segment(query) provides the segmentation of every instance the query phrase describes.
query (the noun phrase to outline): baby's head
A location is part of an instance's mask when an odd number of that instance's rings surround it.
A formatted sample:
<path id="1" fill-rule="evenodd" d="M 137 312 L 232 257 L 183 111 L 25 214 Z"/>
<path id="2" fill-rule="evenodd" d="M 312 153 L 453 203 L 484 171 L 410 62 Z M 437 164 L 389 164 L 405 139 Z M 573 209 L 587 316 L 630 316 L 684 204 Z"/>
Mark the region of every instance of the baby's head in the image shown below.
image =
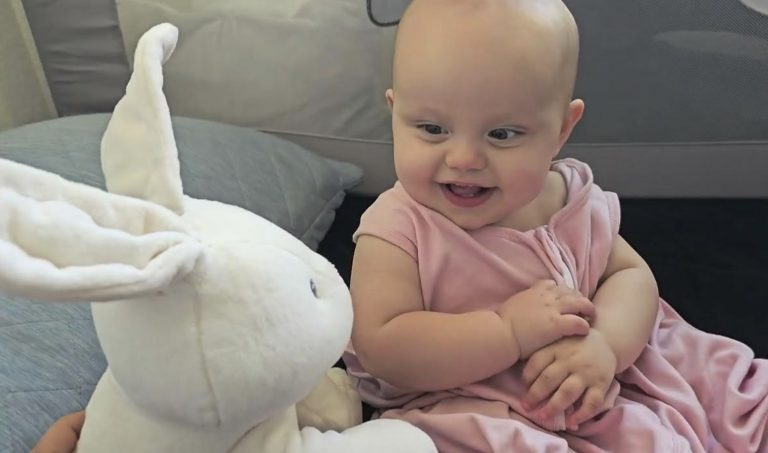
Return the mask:
<path id="1" fill-rule="evenodd" d="M 387 100 L 392 110 L 396 169 L 399 180 L 414 199 L 446 216 L 465 229 L 472 229 L 491 224 L 504 224 L 518 210 L 534 201 L 544 188 L 552 159 L 556 156 L 583 112 L 583 102 L 572 99 L 578 58 L 578 32 L 573 18 L 561 0 L 414 0 L 404 15 L 398 30 L 393 67 L 393 88 L 387 91 Z"/>

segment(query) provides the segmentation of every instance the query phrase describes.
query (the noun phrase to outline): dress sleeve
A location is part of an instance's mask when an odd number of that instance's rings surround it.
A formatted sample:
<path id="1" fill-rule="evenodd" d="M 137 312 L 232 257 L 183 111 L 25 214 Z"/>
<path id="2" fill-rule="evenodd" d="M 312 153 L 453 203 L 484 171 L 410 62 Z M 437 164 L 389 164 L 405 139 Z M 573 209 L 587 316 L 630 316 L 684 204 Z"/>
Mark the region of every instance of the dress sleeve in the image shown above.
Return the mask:
<path id="1" fill-rule="evenodd" d="M 593 185 L 590 190 L 590 200 L 588 204 L 590 213 L 588 222 L 590 226 L 589 237 L 589 252 L 582 258 L 584 267 L 581 274 L 583 284 L 587 287 L 591 297 L 597 289 L 598 285 L 607 267 L 611 252 L 619 231 L 620 223 L 620 206 L 617 194 L 613 192 L 603 191 L 598 185 Z"/>
<path id="2" fill-rule="evenodd" d="M 606 198 L 606 200 L 608 211 L 611 236 L 614 241 L 617 238 L 619 231 L 621 219 L 621 212 L 619 199 L 617 194 L 613 192 L 603 192 Z"/>
<path id="3" fill-rule="evenodd" d="M 567 160 L 558 167 L 565 178 L 570 196 L 566 212 L 559 218 L 555 228 L 558 244 L 565 253 L 567 265 L 579 289 L 589 297 L 593 296 L 607 266 L 613 246 L 618 235 L 621 216 L 618 196 L 614 192 L 605 191 L 593 181 L 592 173 L 587 164 L 572 160 Z"/>
<path id="4" fill-rule="evenodd" d="M 414 224 L 414 208 L 402 189 L 395 187 L 380 195 L 377 199 L 362 215 L 358 229 L 353 233 L 353 242 L 363 235 L 370 235 L 389 242 L 403 250 L 415 260 L 417 260 L 416 236 Z"/>

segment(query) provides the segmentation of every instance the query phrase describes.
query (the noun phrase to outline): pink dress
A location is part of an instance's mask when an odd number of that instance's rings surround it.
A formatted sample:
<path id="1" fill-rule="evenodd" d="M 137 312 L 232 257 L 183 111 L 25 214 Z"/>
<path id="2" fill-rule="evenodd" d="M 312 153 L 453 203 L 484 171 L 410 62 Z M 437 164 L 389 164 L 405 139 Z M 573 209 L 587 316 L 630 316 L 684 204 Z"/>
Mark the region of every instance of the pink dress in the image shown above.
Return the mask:
<path id="1" fill-rule="evenodd" d="M 439 392 L 408 393 L 364 372 L 351 348 L 343 356 L 351 376 L 355 377 L 363 400 L 380 410 L 380 417 L 405 419 L 429 433 L 442 453 L 491 452 L 734 452 L 768 452 L 768 361 L 757 359 L 748 347 L 737 341 L 699 331 L 687 323 L 662 299 L 652 338 L 634 365 L 616 377 L 608 397 L 606 411 L 573 430 L 566 430 L 561 419 L 552 426 L 543 425 L 521 407 L 520 401 L 526 390 L 521 380 L 522 363 L 480 382 Z M 494 308 L 511 295 L 546 277 L 575 288 L 592 299 L 619 229 L 620 213 L 618 197 L 595 186 L 589 166 L 571 158 L 553 163 L 552 169 L 562 174 L 568 189 L 567 204 L 552 217 L 548 225 L 524 232 L 493 226 L 465 232 L 438 213 L 416 203 L 399 184 L 380 196 L 363 216 L 355 237 L 366 234 L 382 238 L 402 249 L 417 260 L 426 310 L 455 313 Z"/>

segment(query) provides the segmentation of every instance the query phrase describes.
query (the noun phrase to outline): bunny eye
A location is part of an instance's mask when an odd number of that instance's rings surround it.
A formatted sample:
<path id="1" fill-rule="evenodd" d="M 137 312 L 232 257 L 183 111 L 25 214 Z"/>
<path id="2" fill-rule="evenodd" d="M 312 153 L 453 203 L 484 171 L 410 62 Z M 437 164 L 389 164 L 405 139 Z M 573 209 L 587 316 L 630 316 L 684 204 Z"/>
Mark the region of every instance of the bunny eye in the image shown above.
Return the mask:
<path id="1" fill-rule="evenodd" d="M 315 297 L 317 298 L 318 296 L 317 287 L 314 280 L 312 279 L 310 279 L 310 288 L 314 296 Z"/>

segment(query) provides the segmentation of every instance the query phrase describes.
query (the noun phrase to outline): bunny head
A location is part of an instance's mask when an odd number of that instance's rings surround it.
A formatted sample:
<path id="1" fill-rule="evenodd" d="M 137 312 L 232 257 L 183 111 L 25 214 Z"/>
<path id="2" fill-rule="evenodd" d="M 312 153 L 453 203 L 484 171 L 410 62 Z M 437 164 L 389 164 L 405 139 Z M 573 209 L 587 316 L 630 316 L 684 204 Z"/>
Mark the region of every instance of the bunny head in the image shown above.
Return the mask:
<path id="1" fill-rule="evenodd" d="M 170 114 L 162 89 L 162 65 L 174 50 L 178 31 L 170 24 L 161 24 L 148 31 L 140 40 L 135 54 L 134 71 L 123 98 L 118 104 L 102 140 L 102 164 L 109 192 L 64 180 L 59 176 L 0 159 L 0 291 L 49 301 L 92 300 L 93 320 L 108 363 L 108 371 L 123 397 L 148 416 L 198 428 L 241 423 L 244 430 L 303 398 L 340 356 L 351 334 L 352 310 L 348 289 L 332 265 L 291 235 L 265 219 L 238 207 L 184 196 Z"/>

